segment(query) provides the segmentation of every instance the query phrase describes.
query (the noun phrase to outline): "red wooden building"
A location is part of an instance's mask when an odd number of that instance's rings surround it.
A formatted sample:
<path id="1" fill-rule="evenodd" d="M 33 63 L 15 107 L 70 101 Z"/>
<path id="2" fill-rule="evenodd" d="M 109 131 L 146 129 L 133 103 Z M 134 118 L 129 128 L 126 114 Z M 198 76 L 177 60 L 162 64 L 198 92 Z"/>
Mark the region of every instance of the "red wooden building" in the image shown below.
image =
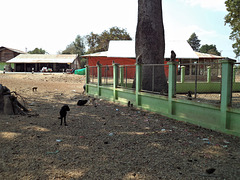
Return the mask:
<path id="1" fill-rule="evenodd" d="M 103 69 L 102 68 L 103 75 L 111 76 L 112 78 L 112 67 L 113 61 L 121 65 L 125 65 L 127 68 L 124 69 L 124 73 L 125 77 L 127 72 L 127 78 L 134 78 L 135 76 L 135 67 L 127 65 L 135 65 L 136 61 L 135 48 L 135 41 L 125 40 L 113 40 L 109 42 L 109 47 L 108 51 L 91 54 L 83 55 L 87 60 L 87 64 L 91 67 L 92 66 L 96 66 L 98 61 L 99 61 L 101 65 L 102 63 Z M 188 43 L 186 42 L 188 41 L 166 41 L 165 54 L 165 64 L 167 64 L 167 62 L 170 58 L 171 50 L 174 50 L 177 55 L 177 61 L 180 60 L 198 60 L 199 58 Z M 165 66 L 165 73 L 167 77 L 168 75 L 168 68 L 169 67 Z M 97 75 L 96 69 L 92 74 Z M 107 71 L 105 70 L 108 69 Z"/>

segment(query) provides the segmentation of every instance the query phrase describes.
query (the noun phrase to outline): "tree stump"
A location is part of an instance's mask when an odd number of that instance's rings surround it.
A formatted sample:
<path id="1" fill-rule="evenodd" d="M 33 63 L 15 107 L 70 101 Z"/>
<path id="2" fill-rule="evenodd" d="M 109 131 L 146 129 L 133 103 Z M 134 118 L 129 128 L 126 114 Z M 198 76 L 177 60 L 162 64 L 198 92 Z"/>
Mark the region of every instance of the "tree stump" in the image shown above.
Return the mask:
<path id="1" fill-rule="evenodd" d="M 19 96 L 15 91 L 11 92 L 6 86 L 2 86 L 2 84 L 0 84 L 0 114 L 4 113 L 4 114 L 8 115 L 12 115 L 17 114 L 25 115 L 29 112 L 27 108 L 26 108 L 17 100 L 17 96 Z"/>
<path id="2" fill-rule="evenodd" d="M 3 95 L 3 87 L 0 83 L 0 113 L 4 112 L 3 111 L 4 104 Z"/>
<path id="3" fill-rule="evenodd" d="M 3 103 L 4 101 L 4 106 L 3 110 L 4 114 L 9 115 L 14 115 L 14 111 L 13 106 L 11 95 L 4 95 L 4 96 L 3 100 L 4 99 Z"/>

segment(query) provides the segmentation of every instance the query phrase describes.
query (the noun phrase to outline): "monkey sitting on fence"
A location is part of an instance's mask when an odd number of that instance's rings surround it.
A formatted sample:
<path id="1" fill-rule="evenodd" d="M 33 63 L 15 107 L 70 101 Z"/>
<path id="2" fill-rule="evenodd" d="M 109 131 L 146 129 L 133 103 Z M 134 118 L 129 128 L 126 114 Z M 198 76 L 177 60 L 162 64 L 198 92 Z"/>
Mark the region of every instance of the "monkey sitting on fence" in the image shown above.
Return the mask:
<path id="1" fill-rule="evenodd" d="M 59 125 L 62 125 L 63 118 L 64 120 L 64 125 L 67 126 L 66 119 L 67 111 L 70 111 L 70 109 L 68 105 L 64 105 L 64 107 L 63 105 L 60 111 L 60 115 L 59 119 L 61 119 L 61 124 Z"/>
<path id="2" fill-rule="evenodd" d="M 174 62 L 176 59 L 176 54 L 173 50 L 171 51 L 170 62 Z"/>

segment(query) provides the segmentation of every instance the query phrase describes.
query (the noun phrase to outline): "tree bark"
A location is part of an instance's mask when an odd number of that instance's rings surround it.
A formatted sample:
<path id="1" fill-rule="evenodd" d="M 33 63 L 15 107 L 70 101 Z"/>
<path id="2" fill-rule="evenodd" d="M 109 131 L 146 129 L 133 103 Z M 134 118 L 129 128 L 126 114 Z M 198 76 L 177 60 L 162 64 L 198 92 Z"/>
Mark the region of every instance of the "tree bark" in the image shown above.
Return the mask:
<path id="1" fill-rule="evenodd" d="M 138 0 L 138 21 L 136 35 L 136 57 L 140 57 L 139 58 L 140 63 L 145 64 L 164 64 L 165 41 L 163 20 L 162 13 L 162 0 Z M 167 92 L 168 88 L 167 79 L 164 72 L 164 66 L 157 66 L 153 67 L 144 65 L 142 69 L 143 69 L 142 80 L 142 89 L 147 90 L 159 92 Z"/>
<path id="2" fill-rule="evenodd" d="M 1 83 L 0 86 L 0 113 L 3 112 L 4 105 L 3 94 L 3 87 Z"/>
<path id="3" fill-rule="evenodd" d="M 14 111 L 12 102 L 11 97 L 11 95 L 4 95 L 4 114 L 9 115 L 14 115 Z"/>

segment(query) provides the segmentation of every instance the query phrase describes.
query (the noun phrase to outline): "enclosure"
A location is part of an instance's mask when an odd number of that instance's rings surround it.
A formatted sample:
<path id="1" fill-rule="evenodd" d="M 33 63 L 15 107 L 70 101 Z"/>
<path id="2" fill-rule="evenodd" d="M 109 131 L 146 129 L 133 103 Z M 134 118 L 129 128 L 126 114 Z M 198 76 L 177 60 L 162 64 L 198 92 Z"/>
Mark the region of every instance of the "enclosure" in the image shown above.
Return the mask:
<path id="1" fill-rule="evenodd" d="M 87 93 L 90 95 L 97 96 L 108 100 L 127 104 L 129 101 L 136 107 L 156 112 L 169 117 L 199 125 L 203 127 L 239 136 L 240 134 L 240 109 L 240 78 L 238 69 L 235 60 L 225 59 L 217 62 L 182 64 L 179 62 L 169 62 L 166 64 L 154 64 L 150 65 L 140 64 L 122 66 L 124 65 L 114 64 L 111 66 L 87 66 L 86 70 Z M 154 81 L 150 82 L 151 84 L 152 90 L 146 90 L 142 88 L 141 81 L 144 68 L 151 68 L 149 76 L 153 79 L 159 66 L 164 66 L 165 74 L 168 80 L 168 94 L 163 94 L 154 91 Z M 191 78 L 186 78 L 186 66 L 191 67 Z"/>

